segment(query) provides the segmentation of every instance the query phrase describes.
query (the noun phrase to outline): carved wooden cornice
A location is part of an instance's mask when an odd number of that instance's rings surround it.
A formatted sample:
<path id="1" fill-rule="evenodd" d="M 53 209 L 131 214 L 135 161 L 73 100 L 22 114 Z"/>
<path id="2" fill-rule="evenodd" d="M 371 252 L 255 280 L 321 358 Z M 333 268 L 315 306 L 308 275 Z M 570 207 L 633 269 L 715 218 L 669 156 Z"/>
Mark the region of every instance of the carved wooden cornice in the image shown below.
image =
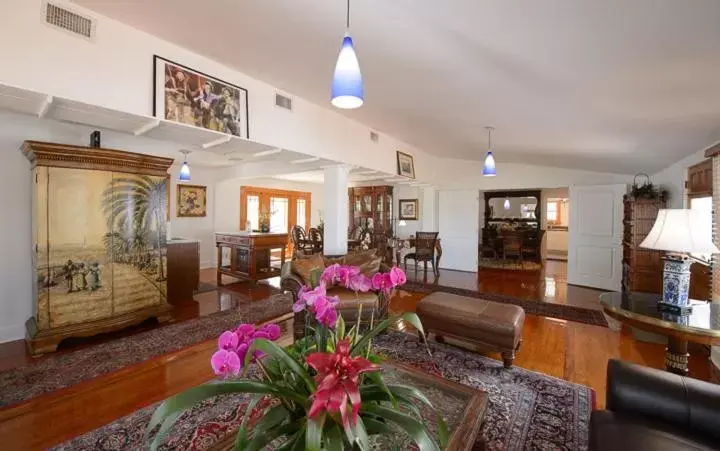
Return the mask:
<path id="1" fill-rule="evenodd" d="M 714 156 L 720 155 L 720 143 L 718 143 L 706 149 L 704 155 L 707 158 L 716 157 Z"/>
<path id="2" fill-rule="evenodd" d="M 117 150 L 53 143 L 33 141 L 24 141 L 22 148 L 23 153 L 32 164 L 32 167 L 41 166 L 58 167 L 95 170 L 104 170 L 117 172 L 162 176 L 166 176 L 168 170 L 173 163 L 173 159 Z"/>

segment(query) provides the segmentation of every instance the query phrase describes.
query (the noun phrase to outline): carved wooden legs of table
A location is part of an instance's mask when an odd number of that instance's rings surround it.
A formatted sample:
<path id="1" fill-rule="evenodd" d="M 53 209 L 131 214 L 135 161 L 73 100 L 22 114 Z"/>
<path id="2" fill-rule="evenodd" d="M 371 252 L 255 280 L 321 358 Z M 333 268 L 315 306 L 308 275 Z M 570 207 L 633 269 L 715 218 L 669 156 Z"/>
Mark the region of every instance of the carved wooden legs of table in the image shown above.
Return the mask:
<path id="1" fill-rule="evenodd" d="M 685 376 L 688 374 L 688 359 L 689 355 L 688 350 L 688 341 L 680 339 L 669 337 L 665 355 L 665 365 L 666 371 Z"/>

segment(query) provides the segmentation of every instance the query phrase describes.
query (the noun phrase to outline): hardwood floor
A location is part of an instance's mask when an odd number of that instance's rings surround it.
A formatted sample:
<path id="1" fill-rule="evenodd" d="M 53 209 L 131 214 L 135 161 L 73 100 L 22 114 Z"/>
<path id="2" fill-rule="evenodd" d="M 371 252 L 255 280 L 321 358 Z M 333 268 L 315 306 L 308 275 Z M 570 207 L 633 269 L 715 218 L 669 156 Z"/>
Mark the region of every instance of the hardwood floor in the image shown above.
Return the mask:
<path id="1" fill-rule="evenodd" d="M 4 450 L 41 450 L 89 431 L 188 388 L 213 378 L 209 363 L 210 356 L 215 349 L 215 340 L 210 340 L 123 369 L 62 390 L 37 397 L 17 406 L 0 410 L 0 441 Z M 606 362 L 611 357 L 662 369 L 664 345 L 636 341 L 629 329 L 613 330 L 607 328 L 530 315 L 526 319 L 523 345 L 515 361 L 517 366 L 592 387 L 596 391 L 598 408 L 604 407 Z M 179 320 L 231 308 L 238 299 L 261 301 L 278 285 L 278 279 L 271 279 L 269 284 L 235 284 L 221 290 L 196 295 L 196 302 L 188 304 L 180 314 Z M 539 288 L 533 288 L 539 277 L 534 275 L 532 280 L 524 281 L 515 273 L 506 278 L 478 276 L 476 289 L 495 290 L 514 296 L 532 296 Z M 0 344 L 0 369 L 20 365 L 27 360 L 16 344 Z M 413 311 L 422 294 L 400 291 L 391 301 L 390 311 Z M 709 378 L 710 367 L 707 356 L 700 352 L 692 354 L 690 361 L 690 376 L 705 380 Z M 558 270 L 551 275 L 555 281 L 555 298 L 574 303 L 572 290 L 560 295 L 562 271 Z M 451 280 L 471 284 L 472 276 L 442 272 L 440 277 L 445 285 Z M 201 276 L 202 282 L 213 281 L 215 270 L 203 270 Z M 290 340 L 290 325 L 285 323 L 283 340 Z M 552 277 L 545 271 L 543 278 Z"/>

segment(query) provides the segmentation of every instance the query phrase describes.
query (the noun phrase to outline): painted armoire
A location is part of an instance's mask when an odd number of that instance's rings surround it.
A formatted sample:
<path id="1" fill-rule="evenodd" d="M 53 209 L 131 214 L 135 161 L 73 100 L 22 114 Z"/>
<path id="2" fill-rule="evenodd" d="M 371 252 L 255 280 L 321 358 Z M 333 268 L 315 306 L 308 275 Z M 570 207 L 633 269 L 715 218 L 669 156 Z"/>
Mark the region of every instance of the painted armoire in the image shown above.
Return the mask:
<path id="1" fill-rule="evenodd" d="M 33 286 L 33 316 L 26 323 L 26 339 L 32 354 L 38 354 L 54 351 L 62 340 L 69 337 L 82 337 L 120 329 L 156 316 L 160 321 L 169 320 L 171 307 L 167 301 L 166 227 L 167 223 L 168 172 L 172 159 L 114 150 L 30 141 L 25 141 L 22 150 L 31 163 L 33 190 L 32 224 L 34 281 Z"/>

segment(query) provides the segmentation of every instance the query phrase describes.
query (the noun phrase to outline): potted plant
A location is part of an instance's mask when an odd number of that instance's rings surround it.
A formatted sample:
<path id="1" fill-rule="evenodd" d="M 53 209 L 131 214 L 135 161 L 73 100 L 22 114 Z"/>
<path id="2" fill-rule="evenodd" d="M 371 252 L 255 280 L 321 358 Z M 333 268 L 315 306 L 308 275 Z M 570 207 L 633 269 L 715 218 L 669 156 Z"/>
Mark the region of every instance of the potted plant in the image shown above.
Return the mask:
<path id="1" fill-rule="evenodd" d="M 260 450 L 271 446 L 289 450 L 301 449 L 316 450 L 370 449 L 370 437 L 377 434 L 388 434 L 403 430 L 420 450 L 438 450 L 447 443 L 448 431 L 441 415 L 436 415 L 439 444 L 435 442 L 419 412 L 418 404 L 435 410 L 425 395 L 412 386 L 385 383 L 380 357 L 372 352 L 371 340 L 396 321 L 403 319 L 412 324 L 424 338 L 422 325 L 415 313 L 406 313 L 385 320 L 363 332 L 357 326 L 345 331 L 345 323 L 335 309 L 338 299 L 327 295 L 326 287 L 338 282 L 357 292 L 375 290 L 389 294 L 395 287 L 405 283 L 405 274 L 397 266 L 388 273 L 378 273 L 370 279 L 353 266 L 331 265 L 320 276 L 319 271 L 313 274 L 311 286 L 304 286 L 294 307 L 294 311 L 305 311 L 307 316 L 305 337 L 284 349 L 274 342 L 280 337 L 280 328 L 273 323 L 259 328 L 244 323 L 234 330 L 224 332 L 218 339 L 218 351 L 212 356 L 211 365 L 221 380 L 190 389 L 168 399 L 157 408 L 148 426 L 148 435 L 159 427 L 151 443 L 151 449 L 156 449 L 182 412 L 201 400 L 225 393 L 247 393 L 253 395 L 237 434 L 235 450 Z M 259 421 L 250 428 L 247 421 L 258 405 L 263 410 Z M 259 378 L 247 378 L 248 368 L 253 364 L 259 371 Z"/>

